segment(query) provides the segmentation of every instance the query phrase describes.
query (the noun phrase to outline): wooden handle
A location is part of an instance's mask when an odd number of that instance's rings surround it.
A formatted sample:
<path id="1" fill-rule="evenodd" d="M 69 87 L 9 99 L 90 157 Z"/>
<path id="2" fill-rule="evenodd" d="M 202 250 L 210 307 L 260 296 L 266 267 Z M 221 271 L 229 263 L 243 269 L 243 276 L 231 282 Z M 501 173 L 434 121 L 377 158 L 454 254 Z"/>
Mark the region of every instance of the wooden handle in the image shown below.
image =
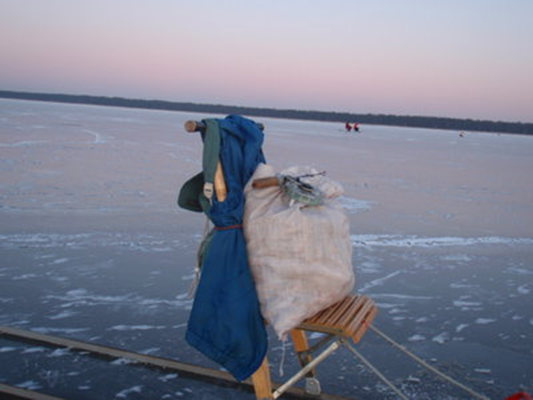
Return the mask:
<path id="1" fill-rule="evenodd" d="M 255 189 L 265 188 L 270 187 L 279 186 L 279 182 L 278 177 L 274 176 L 272 177 L 260 178 L 253 181 L 251 186 Z"/>
<path id="2" fill-rule="evenodd" d="M 206 129 L 206 125 L 201 121 L 200 121 L 189 120 L 185 122 L 184 127 L 186 131 L 190 133 L 203 131 Z M 260 123 L 256 123 L 257 127 L 261 130 L 264 131 L 264 125 Z"/>
<path id="3" fill-rule="evenodd" d="M 196 132 L 198 131 L 205 130 L 206 128 L 205 124 L 204 124 L 201 122 L 192 120 L 188 120 L 184 125 L 186 131 L 190 133 Z"/>
<path id="4" fill-rule="evenodd" d="M 227 197 L 227 187 L 225 182 L 222 164 L 218 161 L 214 179 L 214 184 L 216 197 L 219 202 L 224 202 Z M 190 133 L 196 132 L 205 131 L 207 125 L 201 121 L 187 120 L 184 125 L 185 130 Z M 264 130 L 264 125 L 256 123 L 259 129 Z M 276 180 L 276 186 L 277 184 L 277 178 L 273 178 Z"/>
<path id="5" fill-rule="evenodd" d="M 214 178 L 214 184 L 216 197 L 219 202 L 224 202 L 227 197 L 227 187 L 225 182 L 223 170 L 222 165 L 220 161 L 218 161 Z"/>

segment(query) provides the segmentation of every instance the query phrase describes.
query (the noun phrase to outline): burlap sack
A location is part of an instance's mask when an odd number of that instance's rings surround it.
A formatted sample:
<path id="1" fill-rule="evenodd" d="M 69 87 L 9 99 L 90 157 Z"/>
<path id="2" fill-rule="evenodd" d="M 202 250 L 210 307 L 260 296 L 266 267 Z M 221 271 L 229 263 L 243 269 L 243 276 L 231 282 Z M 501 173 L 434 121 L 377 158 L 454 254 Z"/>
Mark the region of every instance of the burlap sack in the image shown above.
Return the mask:
<path id="1" fill-rule="evenodd" d="M 251 184 L 254 179 L 276 175 L 274 169 L 271 165 L 260 164 L 245 189 L 246 200 L 245 204 L 244 225 L 249 261 L 255 281 L 263 316 L 273 327 L 279 338 L 284 339 L 287 333 L 308 317 L 342 299 L 352 291 L 355 280 L 352 264 L 352 247 L 350 237 L 348 217 L 337 199 L 343 192 L 342 186 L 324 176 L 306 177 L 305 182 L 315 186 L 325 193 L 326 200 L 323 206 L 306 206 L 297 202 L 291 205 L 290 199 L 277 187 L 253 189 Z M 309 167 L 292 167 L 280 173 L 284 175 L 299 176 L 319 172 Z"/>

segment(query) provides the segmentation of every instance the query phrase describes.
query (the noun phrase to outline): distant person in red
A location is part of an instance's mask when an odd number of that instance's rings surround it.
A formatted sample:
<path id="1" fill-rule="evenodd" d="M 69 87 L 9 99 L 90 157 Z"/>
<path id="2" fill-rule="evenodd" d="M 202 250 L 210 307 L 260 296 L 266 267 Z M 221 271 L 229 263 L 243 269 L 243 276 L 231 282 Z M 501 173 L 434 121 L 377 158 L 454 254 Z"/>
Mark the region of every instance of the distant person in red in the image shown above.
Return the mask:
<path id="1" fill-rule="evenodd" d="M 354 123 L 353 125 L 353 129 L 355 132 L 359 132 L 359 127 L 358 123 Z"/>
<path id="2" fill-rule="evenodd" d="M 346 122 L 345 127 L 346 131 L 349 132 L 351 131 L 352 127 L 350 123 L 351 122 Z"/>

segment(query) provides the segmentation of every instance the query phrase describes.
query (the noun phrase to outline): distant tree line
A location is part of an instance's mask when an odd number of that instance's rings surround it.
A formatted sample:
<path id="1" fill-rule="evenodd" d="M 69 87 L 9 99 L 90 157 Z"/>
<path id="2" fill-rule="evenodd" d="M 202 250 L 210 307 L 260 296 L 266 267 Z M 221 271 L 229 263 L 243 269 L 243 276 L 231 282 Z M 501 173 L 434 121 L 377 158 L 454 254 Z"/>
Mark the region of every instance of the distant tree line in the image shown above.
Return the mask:
<path id="1" fill-rule="evenodd" d="M 0 91 L 0 98 L 44 101 L 51 102 L 85 104 L 134 108 L 164 110 L 214 114 L 238 114 L 252 117 L 265 117 L 334 122 L 343 122 L 350 121 L 365 124 L 441 129 L 461 131 L 477 131 L 533 135 L 533 123 L 509 122 L 421 116 L 408 116 L 381 114 L 361 114 L 342 112 L 335 112 L 281 109 L 191 103 L 185 102 L 175 102 L 156 100 L 128 99 L 124 98 L 81 95 L 56 94 L 4 91 Z"/>

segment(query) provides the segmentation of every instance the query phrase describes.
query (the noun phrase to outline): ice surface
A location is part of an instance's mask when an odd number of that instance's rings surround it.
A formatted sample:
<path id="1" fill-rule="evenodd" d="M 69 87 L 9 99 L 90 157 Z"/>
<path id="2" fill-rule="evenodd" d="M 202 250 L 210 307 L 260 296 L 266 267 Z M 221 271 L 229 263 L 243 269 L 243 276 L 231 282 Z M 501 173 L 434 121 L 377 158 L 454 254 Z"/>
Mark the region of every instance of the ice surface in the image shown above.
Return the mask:
<path id="1" fill-rule="evenodd" d="M 452 375 L 494 398 L 504 398 L 521 385 L 531 388 L 533 381 L 531 343 L 533 336 L 533 156 L 533 139 L 525 136 L 472 133 L 460 139 L 457 132 L 363 125 L 359 135 L 346 135 L 341 124 L 265 118 L 265 158 L 279 170 L 296 165 L 311 165 L 342 184 L 346 192 L 340 200 L 350 217 L 357 291 L 374 298 L 380 309 L 375 325 L 398 341 Z M 204 216 L 176 208 L 178 188 L 201 169 L 201 144 L 197 135 L 185 134 L 182 125 L 188 119 L 201 119 L 206 115 L 76 105 L 0 100 L 0 323 L 48 334 L 75 338 L 210 366 L 209 362 L 185 343 L 184 334 L 192 300 L 186 298 L 204 225 Z M 235 390 L 188 382 L 181 377 L 163 373 L 145 381 L 120 360 L 104 366 L 116 372 L 94 370 L 83 362 L 79 353 L 1 341 L 0 377 L 11 384 L 69 397 L 73 393 L 100 398 L 235 398 Z M 470 397 L 422 374 L 369 333 L 360 344 L 360 351 L 384 370 L 415 399 L 461 399 Z M 318 369 L 324 391 L 373 400 L 391 396 L 372 374 L 341 351 Z M 279 343 L 271 338 L 271 362 L 278 366 L 282 356 Z M 294 372 L 297 362 L 288 345 L 284 368 Z M 71 358 L 77 367 L 60 374 L 54 373 Z M 119 378 L 101 385 L 97 377 L 108 375 Z M 238 398 L 255 398 L 251 393 L 237 393 Z M 322 335 L 314 334 L 311 341 L 321 340 Z"/>

